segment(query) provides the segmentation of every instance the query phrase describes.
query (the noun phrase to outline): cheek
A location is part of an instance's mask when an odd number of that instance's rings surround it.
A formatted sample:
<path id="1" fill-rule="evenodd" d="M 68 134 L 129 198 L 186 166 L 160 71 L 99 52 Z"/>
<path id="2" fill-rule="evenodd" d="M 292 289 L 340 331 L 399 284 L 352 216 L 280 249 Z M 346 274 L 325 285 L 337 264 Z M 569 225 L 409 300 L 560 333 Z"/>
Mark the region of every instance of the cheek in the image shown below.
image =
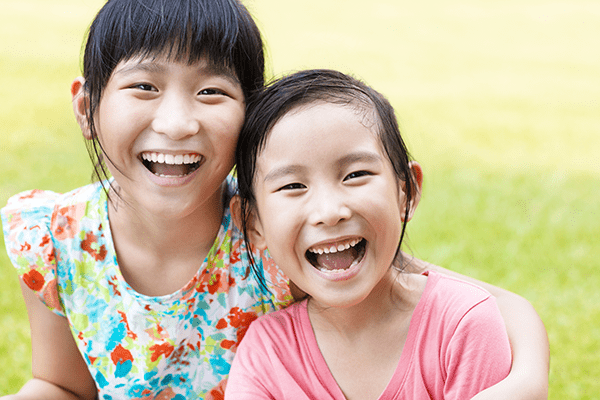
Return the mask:
<path id="1" fill-rule="evenodd" d="M 238 142 L 237 141 L 240 133 L 244 122 L 245 114 L 245 109 L 236 107 L 223 110 L 220 114 L 220 118 L 215 119 L 219 121 L 219 127 L 217 128 L 220 133 L 219 137 L 220 136 L 222 140 Z"/>
<path id="2" fill-rule="evenodd" d="M 273 256 L 282 255 L 288 256 L 295 251 L 295 247 L 298 237 L 298 227 L 299 227 L 297 215 L 293 208 L 287 207 L 280 202 L 274 201 L 265 201 L 260 208 L 264 210 L 261 214 L 261 218 L 264 224 L 267 243 Z"/>

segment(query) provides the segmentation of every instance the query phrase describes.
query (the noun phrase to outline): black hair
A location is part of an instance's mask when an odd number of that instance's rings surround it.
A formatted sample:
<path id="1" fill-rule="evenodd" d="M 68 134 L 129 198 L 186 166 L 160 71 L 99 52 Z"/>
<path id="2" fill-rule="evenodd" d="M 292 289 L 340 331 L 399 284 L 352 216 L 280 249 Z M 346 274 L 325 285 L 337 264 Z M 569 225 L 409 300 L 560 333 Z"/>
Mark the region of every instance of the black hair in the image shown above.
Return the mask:
<path id="1" fill-rule="evenodd" d="M 229 73 L 239 81 L 246 100 L 264 86 L 264 55 L 262 38 L 259 30 L 247 9 L 237 0 L 108 0 L 98 13 L 90 27 L 83 57 L 83 74 L 88 101 L 87 118 L 92 139 L 88 142 L 88 151 L 94 163 L 94 178 L 102 181 L 108 178 L 103 158 L 103 153 L 97 134 L 93 118 L 98 109 L 104 90 L 115 68 L 120 62 L 138 58 L 164 56 L 171 60 L 192 64 L 204 59 L 214 68 Z"/>
<path id="2" fill-rule="evenodd" d="M 264 147 L 268 136 L 274 125 L 288 113 L 301 106 L 321 102 L 337 104 L 352 107 L 371 121 L 399 181 L 405 182 L 406 207 L 400 240 L 397 249 L 396 258 L 401 257 L 400 249 L 404 236 L 410 208 L 416 189 L 416 183 L 410 167 L 411 157 L 401 136 L 394 109 L 384 96 L 361 81 L 348 75 L 332 70 L 319 69 L 298 72 L 275 81 L 266 88 L 248 104 L 245 123 L 239 138 L 236 151 L 236 160 L 238 180 L 238 193 L 240 198 L 242 227 L 247 249 L 251 248 L 247 234 L 247 223 L 256 201 L 253 188 L 257 159 Z M 255 268 L 253 257 L 249 251 L 250 264 Z"/>

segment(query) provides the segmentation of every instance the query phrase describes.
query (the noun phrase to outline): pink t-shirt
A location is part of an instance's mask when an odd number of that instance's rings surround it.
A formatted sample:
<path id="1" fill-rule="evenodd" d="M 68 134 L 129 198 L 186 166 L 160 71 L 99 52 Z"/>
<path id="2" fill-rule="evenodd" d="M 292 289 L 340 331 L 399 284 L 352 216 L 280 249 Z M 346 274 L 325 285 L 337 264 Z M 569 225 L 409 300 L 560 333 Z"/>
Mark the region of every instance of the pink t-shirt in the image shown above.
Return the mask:
<path id="1" fill-rule="evenodd" d="M 511 365 L 511 352 L 504 324 L 494 298 L 480 287 L 429 271 L 426 287 L 412 317 L 406 342 L 394 375 L 379 399 L 467 399 L 508 376 Z M 234 358 L 225 394 L 225 400 L 260 399 L 320 399 L 345 399 L 344 395 L 332 376 L 319 349 L 310 322 L 305 301 L 260 318 L 252 323 Z M 395 343 L 381 343 L 392 347 Z"/>

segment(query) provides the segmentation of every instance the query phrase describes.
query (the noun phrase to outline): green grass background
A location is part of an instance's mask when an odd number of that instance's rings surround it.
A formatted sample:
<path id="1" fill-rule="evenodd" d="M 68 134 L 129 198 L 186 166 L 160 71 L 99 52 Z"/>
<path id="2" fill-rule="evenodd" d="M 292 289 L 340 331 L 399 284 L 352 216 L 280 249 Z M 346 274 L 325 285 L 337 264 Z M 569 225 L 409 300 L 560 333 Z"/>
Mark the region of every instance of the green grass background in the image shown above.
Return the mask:
<path id="1" fill-rule="evenodd" d="M 245 0 L 261 27 L 268 46 L 270 77 L 303 68 L 328 67 L 355 74 L 388 96 L 395 107 L 409 147 L 425 169 L 424 195 L 414 220 L 409 225 L 410 248 L 416 256 L 517 292 L 532 302 L 546 324 L 551 345 L 550 399 L 593 399 L 600 393 L 600 198 L 600 3 L 594 0 L 553 1 L 529 0 L 454 1 L 356 0 Z M 4 205 L 9 196 L 24 189 L 37 188 L 65 191 L 90 182 L 91 166 L 71 111 L 69 84 L 79 73 L 80 53 L 85 30 L 103 1 L 59 0 L 0 1 L 0 204 Z M 4 251 L 0 253 L 0 395 L 16 391 L 29 377 L 30 357 L 28 323 L 16 276 Z"/>

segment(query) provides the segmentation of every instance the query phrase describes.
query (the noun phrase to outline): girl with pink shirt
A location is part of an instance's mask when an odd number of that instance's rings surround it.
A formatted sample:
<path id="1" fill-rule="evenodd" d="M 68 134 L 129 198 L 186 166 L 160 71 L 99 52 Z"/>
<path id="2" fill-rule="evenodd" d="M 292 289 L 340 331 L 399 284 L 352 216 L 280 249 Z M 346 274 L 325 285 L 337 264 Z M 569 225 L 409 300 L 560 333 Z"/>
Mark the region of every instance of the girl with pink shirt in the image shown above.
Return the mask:
<path id="1" fill-rule="evenodd" d="M 511 369 L 511 352 L 508 337 L 494 297 L 478 286 L 436 273 L 425 263 L 400 251 L 407 223 L 412 218 L 421 196 L 423 173 L 419 163 L 411 161 L 399 131 L 393 108 L 382 95 L 355 79 L 333 70 L 315 70 L 296 73 L 271 84 L 250 106 L 237 148 L 239 200 L 232 210 L 246 237 L 261 250 L 268 249 L 274 261 L 306 297 L 286 309 L 262 317 L 252 323 L 234 358 L 226 392 L 227 399 L 468 399 L 505 378 Z"/>

